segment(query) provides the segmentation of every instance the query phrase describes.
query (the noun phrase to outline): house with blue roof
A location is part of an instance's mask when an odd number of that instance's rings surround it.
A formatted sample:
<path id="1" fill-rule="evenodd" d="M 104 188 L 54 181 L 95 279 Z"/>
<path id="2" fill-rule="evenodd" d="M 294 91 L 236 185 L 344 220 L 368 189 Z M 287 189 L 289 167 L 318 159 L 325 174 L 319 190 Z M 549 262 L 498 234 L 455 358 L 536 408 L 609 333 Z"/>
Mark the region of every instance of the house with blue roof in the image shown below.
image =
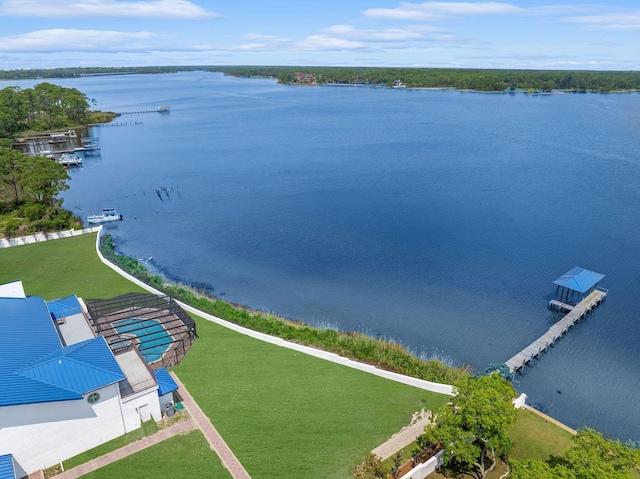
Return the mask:
<path id="1" fill-rule="evenodd" d="M 103 336 L 96 335 L 87 316 L 85 304 L 75 296 L 47 302 L 42 297 L 26 296 L 20 282 L 0 286 L 0 479 L 20 477 L 51 466 L 140 427 L 143 420 L 161 420 L 163 407 L 172 400 L 172 380 L 166 370 L 153 372 L 136 348 L 123 349 L 116 356 Z"/>

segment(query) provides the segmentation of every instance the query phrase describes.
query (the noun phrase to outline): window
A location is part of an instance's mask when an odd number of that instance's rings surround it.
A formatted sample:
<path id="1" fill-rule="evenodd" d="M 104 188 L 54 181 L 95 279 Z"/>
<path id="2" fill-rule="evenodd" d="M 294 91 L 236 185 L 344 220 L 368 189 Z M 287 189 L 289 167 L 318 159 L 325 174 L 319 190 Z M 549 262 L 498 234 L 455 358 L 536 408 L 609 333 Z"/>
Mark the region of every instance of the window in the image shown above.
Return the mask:
<path id="1" fill-rule="evenodd" d="M 95 392 L 90 394 L 89 394 L 87 398 L 88 403 L 93 404 L 97 403 L 99 401 L 100 397 L 99 393 Z"/>

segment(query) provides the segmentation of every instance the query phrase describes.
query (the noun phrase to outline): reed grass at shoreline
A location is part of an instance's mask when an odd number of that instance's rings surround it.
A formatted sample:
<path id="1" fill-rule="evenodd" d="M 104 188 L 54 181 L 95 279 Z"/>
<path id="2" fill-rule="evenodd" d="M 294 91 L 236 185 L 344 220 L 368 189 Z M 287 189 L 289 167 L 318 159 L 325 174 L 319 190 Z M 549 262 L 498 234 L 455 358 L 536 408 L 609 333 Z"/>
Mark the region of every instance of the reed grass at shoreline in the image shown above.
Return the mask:
<path id="1" fill-rule="evenodd" d="M 450 384 L 471 374 L 469 367 L 451 367 L 436 359 L 423 360 L 417 357 L 400 344 L 390 341 L 372 338 L 360 332 L 344 332 L 331 329 L 313 327 L 303 322 L 287 319 L 271 314 L 257 311 L 203 294 L 187 286 L 167 282 L 162 276 L 152 274 L 136 259 L 115 253 L 113 239 L 107 234 L 101 241 L 101 252 L 109 260 L 138 279 L 174 298 L 205 312 L 250 329 L 304 345 L 314 347 L 365 363 L 370 364 L 378 368 L 432 382 Z"/>

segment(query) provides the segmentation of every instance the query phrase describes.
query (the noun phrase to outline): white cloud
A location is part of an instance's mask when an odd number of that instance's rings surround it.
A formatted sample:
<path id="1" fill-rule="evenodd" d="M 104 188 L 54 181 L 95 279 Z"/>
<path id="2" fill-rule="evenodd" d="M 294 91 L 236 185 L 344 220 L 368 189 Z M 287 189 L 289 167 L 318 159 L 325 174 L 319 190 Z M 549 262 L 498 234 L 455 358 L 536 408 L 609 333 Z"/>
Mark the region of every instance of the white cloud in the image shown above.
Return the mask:
<path id="1" fill-rule="evenodd" d="M 567 22 L 584 24 L 587 29 L 596 30 L 636 30 L 640 29 L 640 11 L 636 10 L 635 11 L 612 13 L 607 13 L 599 15 L 591 15 L 568 17 L 564 19 Z"/>
<path id="2" fill-rule="evenodd" d="M 331 51 L 358 50 L 367 47 L 366 43 L 321 34 L 319 35 L 312 35 L 299 42 L 296 42 L 295 49 L 307 51 Z"/>
<path id="3" fill-rule="evenodd" d="M 217 50 L 228 51 L 315 51 L 319 52 L 324 51 L 330 52 L 335 51 L 351 51 L 367 49 L 398 49 L 409 48 L 415 43 L 426 39 L 425 32 L 442 32 L 442 29 L 422 25 L 400 29 L 359 29 L 351 25 L 341 24 L 322 29 L 319 33 L 308 36 L 300 40 L 293 40 L 276 36 L 251 33 L 244 35 L 248 42 L 241 45 L 213 47 Z"/>
<path id="4" fill-rule="evenodd" d="M 218 46 L 212 47 L 212 50 L 222 51 L 245 52 L 308 51 L 331 51 L 354 50 L 361 49 L 366 47 L 365 43 L 344 39 L 322 34 L 308 36 L 304 40 L 294 41 L 274 36 L 251 34 L 245 36 L 251 39 L 260 40 L 265 40 L 261 42 L 257 41 L 233 46 Z"/>
<path id="5" fill-rule="evenodd" d="M 432 1 L 418 4 L 402 2 L 397 8 L 375 8 L 366 10 L 363 12 L 365 16 L 395 20 L 422 21 L 434 21 L 449 16 L 483 15 L 494 14 L 511 14 L 524 12 L 525 10 L 521 8 L 507 3 L 491 2 L 482 2 L 478 3 L 466 2 L 443 2 Z"/>
<path id="6" fill-rule="evenodd" d="M 0 51 L 7 52 L 18 52 L 105 51 L 140 51 L 157 48 L 158 40 L 169 37 L 144 31 L 138 32 L 128 32 L 84 30 L 51 29 L 31 32 L 25 34 L 0 37 Z"/>
<path id="7" fill-rule="evenodd" d="M 358 29 L 350 25 L 337 25 L 321 30 L 330 36 L 333 36 L 345 39 L 369 42 L 403 42 L 411 40 L 418 40 L 423 38 L 423 34 L 418 31 L 407 29 L 386 29 L 382 30 Z"/>
<path id="8" fill-rule="evenodd" d="M 187 0 L 118 1 L 114 0 L 0 0 L 0 16 L 19 16 L 55 18 L 92 17 L 150 18 L 201 19 L 219 17 L 220 15 Z"/>

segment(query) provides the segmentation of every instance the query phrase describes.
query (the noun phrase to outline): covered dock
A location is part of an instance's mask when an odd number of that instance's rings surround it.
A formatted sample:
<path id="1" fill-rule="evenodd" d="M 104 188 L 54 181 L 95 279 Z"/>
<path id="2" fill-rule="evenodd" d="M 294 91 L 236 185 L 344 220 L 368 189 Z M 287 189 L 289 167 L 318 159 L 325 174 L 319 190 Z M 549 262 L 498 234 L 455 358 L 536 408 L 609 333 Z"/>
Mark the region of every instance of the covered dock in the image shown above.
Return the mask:
<path id="1" fill-rule="evenodd" d="M 513 371 L 517 371 L 536 358 L 572 327 L 577 322 L 605 299 L 609 290 L 597 286 L 605 275 L 591 271 L 576 266 L 554 281 L 556 287 L 556 297 L 549 302 L 549 308 L 568 313 L 563 318 L 550 327 L 546 333 L 508 360 L 505 364 Z"/>
<path id="2" fill-rule="evenodd" d="M 563 310 L 567 310 L 567 306 L 571 307 L 578 304 L 598 288 L 598 283 L 606 276 L 589 270 L 576 266 L 567 272 L 554 281 L 556 288 L 556 294 L 554 299 L 550 301 L 549 306 L 555 309 Z"/>

